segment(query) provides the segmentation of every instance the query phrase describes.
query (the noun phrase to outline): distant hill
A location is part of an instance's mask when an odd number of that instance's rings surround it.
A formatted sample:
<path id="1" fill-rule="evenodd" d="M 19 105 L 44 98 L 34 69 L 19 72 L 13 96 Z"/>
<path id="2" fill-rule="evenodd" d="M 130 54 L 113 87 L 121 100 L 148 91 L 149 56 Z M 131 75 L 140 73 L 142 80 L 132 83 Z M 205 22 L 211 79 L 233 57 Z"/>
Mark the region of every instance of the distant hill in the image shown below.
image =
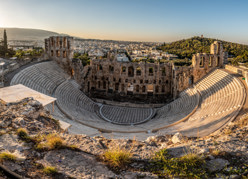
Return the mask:
<path id="1" fill-rule="evenodd" d="M 209 53 L 210 51 L 210 45 L 217 39 L 207 38 L 195 37 L 191 37 L 193 38 L 185 39 L 181 40 L 159 46 L 158 49 L 161 49 L 169 53 L 175 54 L 179 56 L 179 58 L 189 58 L 191 59 L 193 54 L 198 53 Z M 223 47 L 225 51 L 226 51 L 231 55 L 244 59 L 246 62 L 248 59 L 248 45 L 245 45 L 236 43 L 228 42 L 222 40 L 218 40 L 223 43 Z"/>
<path id="2" fill-rule="evenodd" d="M 16 28 L 0 28 L 0 38 L 1 40 L 4 29 L 6 29 L 7 33 L 8 40 L 43 40 L 48 37 L 51 36 L 62 35 L 66 35 L 64 34 L 60 34 L 55 32 L 43 30 L 38 29 L 34 29 Z"/>

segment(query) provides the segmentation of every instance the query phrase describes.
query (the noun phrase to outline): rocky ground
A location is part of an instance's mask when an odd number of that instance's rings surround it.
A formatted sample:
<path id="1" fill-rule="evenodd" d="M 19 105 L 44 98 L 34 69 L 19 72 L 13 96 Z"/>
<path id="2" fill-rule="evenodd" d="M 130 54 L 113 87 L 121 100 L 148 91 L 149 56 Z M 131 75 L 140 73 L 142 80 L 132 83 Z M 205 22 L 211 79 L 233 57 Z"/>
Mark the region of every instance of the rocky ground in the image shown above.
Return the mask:
<path id="1" fill-rule="evenodd" d="M 25 99 L 17 103 L 12 103 L 8 104 L 0 103 L 0 158 L 2 153 L 6 152 L 14 155 L 15 159 L 13 160 L 2 158 L 0 168 L 5 167 L 10 170 L 23 177 L 30 178 L 150 178 L 169 177 L 169 175 L 165 176 L 157 176 L 159 172 L 154 169 L 154 154 L 166 148 L 171 159 L 177 158 L 191 154 L 195 154 L 204 159 L 204 171 L 206 171 L 205 178 L 243 178 L 247 177 L 248 165 L 248 119 L 245 115 L 237 121 L 231 123 L 224 128 L 210 136 L 202 138 L 187 138 L 178 133 L 173 136 L 156 136 L 150 137 L 145 141 L 117 139 L 110 140 L 100 136 L 94 137 L 90 137 L 83 135 L 76 135 L 68 134 L 59 127 L 59 123 L 55 119 L 51 118 L 49 112 L 46 112 L 40 103 L 31 99 Z M 113 167 L 102 157 L 105 152 L 117 148 L 122 149 L 131 153 L 131 160 L 125 166 Z M 50 134 L 56 134 L 56 137 L 61 139 L 62 144 L 53 148 L 46 145 L 46 136 Z M 50 173 L 43 171 L 46 166 L 51 166 L 56 168 L 56 172 Z M 17 130 L 23 128 L 28 132 L 28 137 L 22 137 Z M 0 177 L 7 178 L 5 172 L 0 171 Z"/>

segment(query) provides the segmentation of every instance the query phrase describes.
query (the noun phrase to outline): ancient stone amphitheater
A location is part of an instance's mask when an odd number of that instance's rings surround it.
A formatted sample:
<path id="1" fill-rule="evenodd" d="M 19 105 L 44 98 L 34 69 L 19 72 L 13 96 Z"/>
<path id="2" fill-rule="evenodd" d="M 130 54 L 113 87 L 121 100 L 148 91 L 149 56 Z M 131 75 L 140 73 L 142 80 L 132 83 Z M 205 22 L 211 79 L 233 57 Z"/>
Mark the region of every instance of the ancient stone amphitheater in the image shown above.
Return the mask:
<path id="1" fill-rule="evenodd" d="M 159 108 L 142 108 L 124 107 L 102 104 L 95 102 L 79 90 L 79 85 L 73 80 L 53 61 L 47 61 L 26 68 L 15 75 L 11 81 L 11 85 L 22 84 L 28 87 L 45 94 L 57 98 L 55 109 L 51 116 L 57 119 L 72 124 L 68 131 L 72 133 L 83 134 L 91 136 L 98 135 L 102 135 L 106 137 L 117 138 L 131 138 L 135 136 L 138 138 L 145 138 L 152 135 L 169 134 L 180 132 L 184 135 L 189 136 L 205 136 L 219 129 L 236 117 L 243 105 L 246 96 L 245 87 L 239 79 L 222 69 L 216 69 L 195 84 L 193 88 L 189 88 L 182 92 L 176 100 Z M 52 104 L 45 107 L 52 112 Z"/>

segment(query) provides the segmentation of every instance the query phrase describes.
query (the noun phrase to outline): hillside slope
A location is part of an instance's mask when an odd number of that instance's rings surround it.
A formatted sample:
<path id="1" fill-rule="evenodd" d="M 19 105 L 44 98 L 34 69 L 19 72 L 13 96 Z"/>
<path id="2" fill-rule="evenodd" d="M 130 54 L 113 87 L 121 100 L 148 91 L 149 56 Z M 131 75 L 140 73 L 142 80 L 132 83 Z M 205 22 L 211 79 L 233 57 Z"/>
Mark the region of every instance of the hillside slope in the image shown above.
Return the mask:
<path id="1" fill-rule="evenodd" d="M 6 29 L 7 33 L 8 40 L 44 40 L 44 38 L 46 38 L 50 36 L 56 35 L 60 35 L 60 34 L 55 32 L 43 30 L 37 29 L 33 29 L 17 28 L 0 28 L 0 38 L 2 38 L 2 36 L 4 29 Z"/>
<path id="2" fill-rule="evenodd" d="M 164 44 L 158 48 L 168 52 L 169 53 L 175 54 L 179 56 L 181 58 L 192 58 L 193 54 L 202 52 L 205 53 L 209 53 L 210 51 L 210 45 L 217 39 L 207 38 L 196 37 L 192 37 L 192 38 L 180 40 L 181 41 L 176 41 L 168 44 Z M 231 55 L 235 56 L 235 57 L 239 56 L 247 61 L 248 57 L 248 45 L 239 44 L 230 42 L 222 41 L 224 40 L 220 40 L 223 44 L 224 50 L 228 52 L 230 56 Z"/>

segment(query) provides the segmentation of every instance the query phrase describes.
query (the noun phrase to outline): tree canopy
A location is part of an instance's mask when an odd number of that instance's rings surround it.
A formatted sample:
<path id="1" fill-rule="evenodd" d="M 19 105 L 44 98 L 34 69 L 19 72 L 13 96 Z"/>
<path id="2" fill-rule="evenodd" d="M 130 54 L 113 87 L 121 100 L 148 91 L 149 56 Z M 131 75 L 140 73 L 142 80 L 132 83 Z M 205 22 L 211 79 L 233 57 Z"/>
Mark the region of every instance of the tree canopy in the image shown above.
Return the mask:
<path id="1" fill-rule="evenodd" d="M 161 46 L 157 47 L 157 48 L 172 54 L 176 54 L 181 59 L 185 58 L 189 58 L 191 59 L 193 54 L 200 53 L 209 53 L 210 51 L 210 46 L 213 42 L 217 40 L 217 39 L 208 38 L 196 37 L 192 37 L 192 38 L 180 40 L 181 41 L 176 41 L 168 44 L 164 44 Z M 225 51 L 227 51 L 229 55 L 233 55 L 234 57 L 238 57 L 238 56 L 244 60 L 244 61 L 248 61 L 248 45 L 246 45 L 218 40 L 223 43 L 223 47 Z"/>

